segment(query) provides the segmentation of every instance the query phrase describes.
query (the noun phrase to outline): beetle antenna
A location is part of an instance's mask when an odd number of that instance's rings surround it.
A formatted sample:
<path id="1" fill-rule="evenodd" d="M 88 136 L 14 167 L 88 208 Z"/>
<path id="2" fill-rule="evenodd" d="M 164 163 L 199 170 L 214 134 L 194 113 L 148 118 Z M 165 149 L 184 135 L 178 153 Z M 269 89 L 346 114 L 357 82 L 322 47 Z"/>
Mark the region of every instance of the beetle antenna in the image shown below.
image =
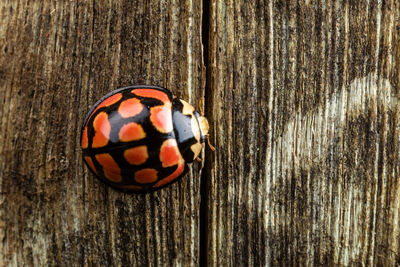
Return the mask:
<path id="1" fill-rule="evenodd" d="M 201 116 L 205 117 L 203 116 L 205 116 L 202 103 L 203 103 L 203 99 L 201 97 L 199 100 L 199 109 Z M 207 141 L 209 148 L 213 151 L 217 150 L 215 148 L 215 147 L 211 145 L 208 135 L 207 136 Z"/>

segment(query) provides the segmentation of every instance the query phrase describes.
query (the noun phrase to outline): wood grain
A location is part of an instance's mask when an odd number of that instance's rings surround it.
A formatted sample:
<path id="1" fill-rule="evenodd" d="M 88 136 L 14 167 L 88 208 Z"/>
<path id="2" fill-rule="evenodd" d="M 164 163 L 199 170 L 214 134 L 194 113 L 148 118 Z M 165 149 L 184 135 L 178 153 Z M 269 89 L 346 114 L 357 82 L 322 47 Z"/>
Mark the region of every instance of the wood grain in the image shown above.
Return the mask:
<path id="1" fill-rule="evenodd" d="M 0 265 L 9 266 L 195 266 L 199 265 L 216 266 L 400 266 L 400 103 L 400 3 L 394 0 L 337 1 L 219 0 L 201 1 L 179 0 L 151 1 L 38 1 L 0 1 Z M 120 193 L 102 184 L 83 166 L 79 144 L 81 122 L 92 104 L 104 94 L 116 88 L 134 84 L 151 84 L 169 88 L 178 96 L 196 105 L 205 95 L 205 110 L 211 126 L 210 140 L 217 148 L 216 152 L 206 151 L 204 163 L 195 163 L 183 181 L 154 193 L 138 195 Z"/>
<path id="2" fill-rule="evenodd" d="M 0 4 L 0 220 L 0 266 L 79 266 L 176 265 L 193 266 L 199 263 L 199 242 L 200 164 L 196 163 L 182 182 L 160 191 L 144 195 L 122 194 L 103 185 L 83 166 L 79 144 L 81 122 L 92 104 L 104 94 L 119 87 L 135 84 L 151 84 L 169 88 L 178 96 L 196 104 L 204 92 L 201 34 L 202 4 L 198 1 L 27 1 L 0 1 Z"/>
<path id="3" fill-rule="evenodd" d="M 216 145 L 216 153 L 207 153 L 206 174 L 208 178 L 207 261 L 209 266 L 299 266 L 327 265 L 354 266 L 400 266 L 399 226 L 400 196 L 399 142 L 400 118 L 400 37 L 400 7 L 398 1 L 249 1 L 211 0 L 207 74 L 207 114 L 210 118 L 212 143 Z"/>

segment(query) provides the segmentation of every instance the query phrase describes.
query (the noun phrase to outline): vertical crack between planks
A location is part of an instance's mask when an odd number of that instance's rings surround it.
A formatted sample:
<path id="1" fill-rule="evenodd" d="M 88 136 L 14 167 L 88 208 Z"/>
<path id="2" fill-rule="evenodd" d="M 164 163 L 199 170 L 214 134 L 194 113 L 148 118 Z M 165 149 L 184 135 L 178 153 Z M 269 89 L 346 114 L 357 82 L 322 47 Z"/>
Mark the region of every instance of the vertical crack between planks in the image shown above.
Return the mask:
<path id="1" fill-rule="evenodd" d="M 200 234 L 199 241 L 200 239 L 199 256 L 200 256 L 199 263 L 200 266 L 207 266 L 208 264 L 207 260 L 208 252 L 208 216 L 209 212 L 208 207 L 210 167 L 210 161 L 207 155 L 208 149 L 206 149 L 206 153 L 204 161 L 204 165 L 201 173 L 200 188 Z M 211 90 L 209 80 L 210 75 L 209 68 L 209 37 L 210 15 L 210 0 L 203 0 L 202 5 L 202 23 L 201 34 L 203 50 L 203 61 L 205 74 L 203 79 L 205 79 L 204 84 L 204 100 L 204 112 L 206 113 L 206 117 L 210 118 L 209 114 L 210 107 L 208 99 Z"/>

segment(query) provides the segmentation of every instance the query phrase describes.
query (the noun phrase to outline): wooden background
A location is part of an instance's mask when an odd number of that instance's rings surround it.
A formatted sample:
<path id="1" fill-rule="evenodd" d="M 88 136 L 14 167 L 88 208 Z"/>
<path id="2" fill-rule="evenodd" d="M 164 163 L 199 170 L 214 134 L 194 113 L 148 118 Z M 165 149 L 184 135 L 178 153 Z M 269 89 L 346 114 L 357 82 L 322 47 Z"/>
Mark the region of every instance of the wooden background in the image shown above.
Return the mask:
<path id="1" fill-rule="evenodd" d="M 400 4 L 396 1 L 313 1 L 244 0 L 76 1 L 2 0 L 0 4 L 0 266 L 108 266 L 243 266 L 286 265 L 400 266 Z M 156 192 L 143 195 L 125 194 L 106 187 L 83 166 L 79 144 L 80 126 L 91 105 L 104 94 L 116 88 L 134 84 L 151 84 L 165 87 L 196 106 L 201 97 L 211 126 L 210 139 L 217 151 L 205 150 L 203 163 L 196 162 L 182 182 Z"/>

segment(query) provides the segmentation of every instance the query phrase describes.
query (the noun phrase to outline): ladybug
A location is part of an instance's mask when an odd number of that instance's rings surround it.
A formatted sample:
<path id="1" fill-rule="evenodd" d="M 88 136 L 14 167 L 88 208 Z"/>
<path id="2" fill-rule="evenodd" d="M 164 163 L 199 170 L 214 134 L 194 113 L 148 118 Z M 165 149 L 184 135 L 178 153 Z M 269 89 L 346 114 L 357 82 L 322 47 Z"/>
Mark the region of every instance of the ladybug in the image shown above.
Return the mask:
<path id="1" fill-rule="evenodd" d="M 126 191 L 139 192 L 146 192 L 161 188 L 176 181 L 188 171 L 188 163 L 193 162 L 199 155 L 208 134 L 208 122 L 206 118 L 195 111 L 194 107 L 185 101 L 174 97 L 169 90 L 155 86 L 129 86 L 112 91 L 96 102 L 87 115 L 82 126 L 81 139 L 81 147 L 83 151 L 83 159 L 90 170 L 101 180 L 115 188 Z"/>

